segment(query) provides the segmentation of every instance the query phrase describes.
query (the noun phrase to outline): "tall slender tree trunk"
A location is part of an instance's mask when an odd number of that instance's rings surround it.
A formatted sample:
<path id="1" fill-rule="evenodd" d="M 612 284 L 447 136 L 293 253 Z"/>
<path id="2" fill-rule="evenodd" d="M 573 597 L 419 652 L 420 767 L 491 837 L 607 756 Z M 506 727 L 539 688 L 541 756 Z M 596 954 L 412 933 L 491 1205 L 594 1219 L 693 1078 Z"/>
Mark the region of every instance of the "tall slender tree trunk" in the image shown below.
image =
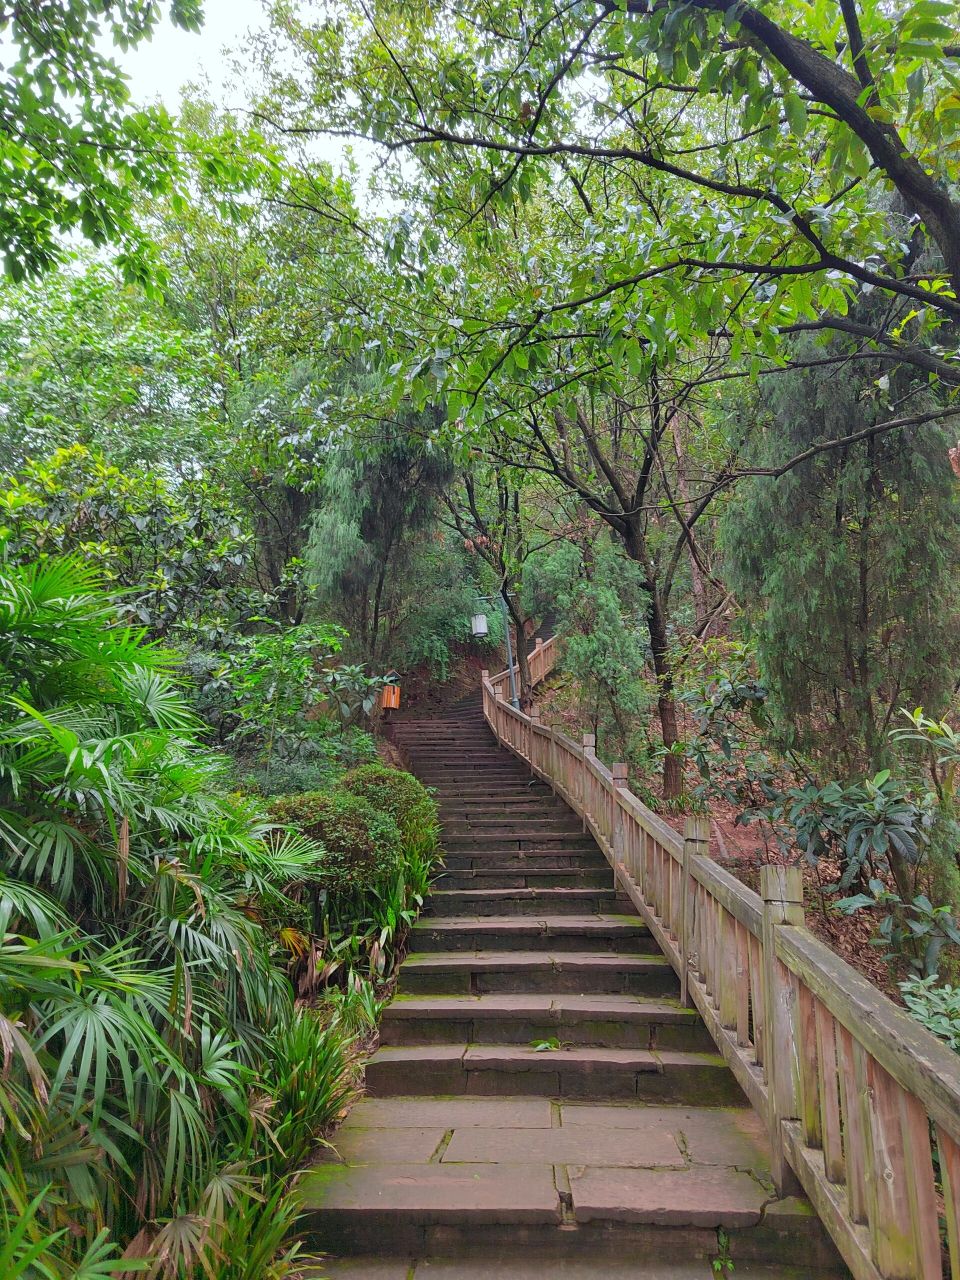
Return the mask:
<path id="1" fill-rule="evenodd" d="M 527 620 L 518 606 L 510 597 L 506 596 L 508 610 L 515 634 L 514 654 L 518 672 L 518 697 L 521 709 L 529 710 L 533 702 L 533 689 L 528 658 L 526 638 L 524 632 Z"/>
<path id="2" fill-rule="evenodd" d="M 642 528 L 633 526 L 623 540 L 628 556 L 644 567 L 649 598 L 646 617 L 657 692 L 657 707 L 663 745 L 666 751 L 663 767 L 663 796 L 666 801 L 677 800 L 683 793 L 683 763 L 681 757 L 672 750 L 680 741 L 680 736 L 672 665 L 669 652 L 666 604 L 660 591 L 646 545 Z"/>
<path id="3" fill-rule="evenodd" d="M 681 411 L 674 411 L 670 417 L 670 426 L 677 466 L 677 490 L 683 505 L 682 509 L 684 518 L 688 517 L 692 509 L 689 489 L 686 478 L 686 464 L 685 449 L 681 426 Z M 690 528 L 687 543 L 687 552 L 690 569 L 695 616 L 698 625 L 703 622 L 707 615 L 707 599 L 703 573 L 697 551 L 697 545 L 693 529 Z"/>
<path id="4" fill-rule="evenodd" d="M 683 794 L 683 777 L 682 758 L 671 750 L 680 740 L 674 681 L 668 646 L 666 618 L 658 591 L 655 585 L 651 592 L 647 615 L 648 628 L 657 687 L 657 704 L 663 745 L 667 752 L 664 757 L 663 780 L 663 794 L 665 800 L 675 800 Z"/>

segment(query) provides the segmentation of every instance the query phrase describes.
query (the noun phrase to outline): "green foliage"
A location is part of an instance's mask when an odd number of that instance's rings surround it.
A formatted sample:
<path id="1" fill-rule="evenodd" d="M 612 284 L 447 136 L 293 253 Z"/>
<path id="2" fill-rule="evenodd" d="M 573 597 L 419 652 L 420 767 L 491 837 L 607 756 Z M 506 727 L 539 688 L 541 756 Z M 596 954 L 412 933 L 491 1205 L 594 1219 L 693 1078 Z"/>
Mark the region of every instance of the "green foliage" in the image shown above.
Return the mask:
<path id="1" fill-rule="evenodd" d="M 914 977 L 899 984 L 904 1001 L 908 1009 L 919 1022 L 956 1052 L 960 1054 L 960 988 L 938 982 L 934 975 L 924 978 Z"/>
<path id="2" fill-rule="evenodd" d="M 350 1036 L 368 1036 L 377 1026 L 384 1003 L 379 997 L 374 983 L 353 970 L 348 974 L 344 987 L 331 986 L 324 994 L 325 1003 L 332 1009 L 334 1021 Z"/>
<path id="3" fill-rule="evenodd" d="M 122 604 L 132 619 L 160 635 L 218 610 L 241 618 L 262 602 L 245 587 L 244 576 L 251 554 L 250 540 L 223 490 L 200 479 L 182 478 L 175 484 L 154 468 L 133 464 L 120 469 L 82 444 L 56 450 L 47 461 L 29 461 L 20 473 L 9 479 L 0 494 L 0 536 L 5 538 L 7 559 L 22 563 L 74 552 L 96 563 L 105 581 L 124 592 Z"/>
<path id="4" fill-rule="evenodd" d="M 781 743 L 821 755 L 826 769 L 855 774 L 881 768 L 890 758 L 885 727 L 903 702 L 943 708 L 954 684 L 953 655 L 960 626 L 960 497 L 947 456 L 951 438 L 930 424 L 919 431 L 876 436 L 841 450 L 823 451 L 779 477 L 752 480 L 738 490 L 723 523 L 732 586 L 749 605 L 748 617 L 757 639 L 762 677 L 769 690 L 767 709 Z M 886 395 L 922 401 L 926 389 L 904 374 L 889 379 L 879 366 L 862 363 L 839 379 L 833 370 L 784 374 L 766 396 L 770 413 L 762 434 L 763 461 L 772 466 L 810 446 L 876 422 Z"/>
<path id="5" fill-rule="evenodd" d="M 222 792 L 227 767 L 199 744 L 199 725 L 172 677 L 172 658 L 118 622 L 116 602 L 77 561 L 53 559 L 27 569 L 9 565 L 0 575 L 0 1017 L 9 1054 L 0 1085 L 3 1222 L 21 1224 L 3 1240 L 11 1269 L 22 1265 L 25 1241 L 53 1277 L 106 1274 L 115 1251 L 100 1229 L 157 1261 L 157 1273 L 171 1280 L 210 1263 L 256 1213 L 263 1241 L 278 1240 L 289 1224 L 289 1211 L 262 1190 L 267 1161 L 285 1174 L 307 1139 L 300 1124 L 326 1124 L 344 1097 L 344 1048 L 293 1013 L 291 986 L 276 961 L 282 927 L 296 915 L 286 888 L 315 879 L 323 851 L 304 838 L 279 837 L 248 807 Z M 298 1061 L 314 1082 L 307 1102 L 293 1098 L 287 1068 Z M 264 1128 L 262 1092 L 275 1098 Z M 277 1134 L 289 1150 L 278 1155 Z"/>
<path id="6" fill-rule="evenodd" d="M 377 704 L 378 697 L 387 682 L 385 676 L 368 674 L 363 664 L 345 664 L 335 668 L 328 668 L 322 673 L 321 681 L 328 703 L 333 710 L 341 726 L 345 728 L 371 716 Z"/>
<path id="7" fill-rule="evenodd" d="M 261 758 L 251 761 L 242 756 L 237 762 L 236 773 L 240 786 L 265 797 L 298 792 L 325 790 L 335 785 L 347 770 L 377 760 L 376 741 L 371 733 L 353 726 L 342 728 L 326 718 L 310 720 L 310 734 L 302 744 L 302 752 L 295 758 L 278 759 L 275 754 L 268 766 Z"/>
<path id="8" fill-rule="evenodd" d="M 116 63 L 103 50 L 109 36 L 124 48 L 148 38 L 161 18 L 161 5 L 145 8 L 132 0 L 115 0 L 107 5 L 81 0 L 41 3 L 4 13 L 0 28 L 14 49 L 14 62 L 0 92 L 3 117 L 16 124 L 4 134 L 3 218 L 0 222 L 0 242 L 7 270 L 15 279 L 44 270 L 63 256 L 63 234 L 76 231 L 96 245 L 119 243 L 125 276 L 133 281 L 147 279 L 144 238 L 134 219 L 134 202 L 139 190 L 155 194 L 169 188 L 179 169 L 167 114 L 161 108 L 131 109 L 128 86 Z M 170 0 L 169 13 L 176 26 L 198 31 L 202 13 L 199 0 Z"/>
<path id="9" fill-rule="evenodd" d="M 340 784 L 343 790 L 366 799 L 378 810 L 387 814 L 396 822 L 408 855 L 428 856 L 436 850 L 439 834 L 437 807 L 426 788 L 412 774 L 377 763 L 370 763 L 346 773 Z"/>
<path id="10" fill-rule="evenodd" d="M 413 429 L 420 424 L 407 412 L 410 422 L 387 430 L 370 450 L 341 449 L 333 454 L 324 472 L 321 505 L 316 514 L 305 556 L 321 607 L 335 608 L 360 646 L 360 656 L 372 660 L 382 657 L 401 635 L 408 617 L 417 607 L 416 565 L 434 533 L 436 497 L 452 471 L 444 456 L 418 445 Z"/>
<path id="11" fill-rule="evenodd" d="M 837 901 L 837 908 L 849 914 L 865 908 L 879 908 L 887 911 L 880 923 L 877 936 L 871 943 L 888 948 L 884 959 L 907 964 L 919 977 L 936 977 L 939 971 L 941 951 L 948 944 L 960 945 L 960 925 L 948 906 L 934 906 L 926 894 L 918 894 L 907 900 L 880 880 L 872 879 L 868 883 L 868 891 Z"/>
<path id="12" fill-rule="evenodd" d="M 0 450 L 10 471 L 21 469 L 28 461 L 46 465 L 57 450 L 80 444 L 124 471 L 149 465 L 163 471 L 169 483 L 178 472 L 185 481 L 195 475 L 199 461 L 222 457 L 226 448 L 222 430 L 223 408 L 216 392 L 223 365 L 205 333 L 189 331 L 135 289 L 122 283 L 114 269 L 82 257 L 38 282 L 18 285 L 0 279 Z"/>
<path id="13" fill-rule="evenodd" d="M 282 1168 L 296 1168 L 309 1158 L 317 1142 L 334 1123 L 353 1097 L 350 1076 L 349 1042 L 336 1027 L 328 1024 L 313 1010 L 301 1007 L 293 1017 L 276 1030 L 267 1047 L 259 1082 L 272 1103 L 272 1114 L 279 1118 L 271 1132 L 282 1153 Z"/>
<path id="14" fill-rule="evenodd" d="M 474 565 L 452 537 L 438 530 L 431 537 L 420 540 L 405 575 L 407 586 L 412 589 L 409 603 L 405 606 L 403 623 L 388 653 L 388 660 L 402 670 L 426 664 L 435 679 L 443 683 L 450 678 L 452 656 L 456 646 L 470 638 L 470 618 L 475 613 L 478 588 Z M 502 627 L 498 614 L 490 616 L 490 627 L 487 638 L 479 643 L 492 648 L 503 644 Z"/>
<path id="15" fill-rule="evenodd" d="M 211 680 L 230 693 L 228 704 L 220 712 L 232 715 L 238 721 L 229 736 L 236 743 L 260 749 L 268 778 L 275 755 L 282 763 L 301 760 L 309 755 L 312 738 L 322 734 L 322 729 L 315 730 L 307 714 L 314 710 L 324 687 L 324 665 L 340 650 L 345 633 L 341 628 L 325 624 L 303 624 L 291 627 L 275 625 L 265 632 L 237 638 Z M 260 617 L 254 621 L 262 625 L 269 621 Z"/>
<path id="16" fill-rule="evenodd" d="M 812 784 L 790 791 L 787 814 L 800 850 L 814 864 L 827 854 L 834 857 L 844 866 L 837 888 L 842 891 L 877 875 L 877 867 L 888 866 L 903 888 L 908 883 L 905 872 L 920 861 L 921 811 L 905 792 L 902 783 L 892 777 L 888 770 L 871 779 L 844 787 L 835 781 L 820 789 Z"/>
<path id="17" fill-rule="evenodd" d="M 315 792 L 275 797 L 270 804 L 270 812 L 275 821 L 302 833 L 323 846 L 324 851 L 318 885 L 330 893 L 338 915 L 345 910 L 345 904 L 376 890 L 397 873 L 402 859 L 402 845 L 400 832 L 395 821 L 359 796 L 335 790 L 329 793 Z"/>
<path id="18" fill-rule="evenodd" d="M 549 553 L 532 558 L 525 572 L 525 588 L 531 612 L 539 609 L 557 615 L 557 633 L 562 639 L 562 666 L 577 680 L 583 718 L 595 728 L 598 748 L 607 759 L 640 761 L 646 754 L 645 726 L 655 697 L 647 671 L 647 648 L 644 619 L 645 595 L 640 567 L 623 556 L 607 538 L 601 537 L 589 551 L 562 541 Z"/>

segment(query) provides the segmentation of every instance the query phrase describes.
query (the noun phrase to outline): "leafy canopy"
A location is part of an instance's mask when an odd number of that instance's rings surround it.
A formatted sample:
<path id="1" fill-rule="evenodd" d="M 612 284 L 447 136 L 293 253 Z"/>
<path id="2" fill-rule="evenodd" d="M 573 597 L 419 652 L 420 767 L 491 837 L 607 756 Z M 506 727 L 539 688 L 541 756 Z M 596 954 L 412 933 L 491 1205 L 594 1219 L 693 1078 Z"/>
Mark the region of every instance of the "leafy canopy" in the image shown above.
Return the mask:
<path id="1" fill-rule="evenodd" d="M 123 50 L 148 39 L 160 20 L 163 6 L 141 0 L 36 0 L 31 4 L 11 6 L 0 15 L 0 33 L 11 46 L 11 61 L 0 80 L 0 173 L 0 244 L 7 270 L 16 280 L 45 270 L 63 257 L 63 235 L 76 231 L 95 245 L 119 244 L 121 265 L 128 279 L 147 282 L 146 242 L 135 221 L 134 206 L 138 191 L 156 194 L 168 189 L 177 172 L 172 122 L 162 108 L 132 108 L 128 84 L 114 59 L 103 51 L 107 39 Z M 173 24 L 191 32 L 201 29 L 201 0 L 169 0 L 168 11 Z"/>

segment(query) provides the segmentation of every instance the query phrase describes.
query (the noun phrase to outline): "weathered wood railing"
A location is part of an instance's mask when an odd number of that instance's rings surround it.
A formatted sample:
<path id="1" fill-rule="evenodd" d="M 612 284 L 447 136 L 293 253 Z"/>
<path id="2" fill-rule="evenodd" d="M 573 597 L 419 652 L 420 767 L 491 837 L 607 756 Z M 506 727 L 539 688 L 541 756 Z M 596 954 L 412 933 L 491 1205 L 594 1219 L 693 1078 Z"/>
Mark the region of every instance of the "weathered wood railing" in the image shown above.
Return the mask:
<path id="1" fill-rule="evenodd" d="M 682 998 L 697 1008 L 752 1105 L 766 1118 L 772 1148 L 774 1178 L 782 1195 L 803 1188 L 857 1280 L 960 1280 L 960 1059 L 804 928 L 801 873 L 797 867 L 763 866 L 759 896 L 709 858 L 709 820 L 688 818 L 683 838 L 628 791 L 626 765 L 605 766 L 596 758 L 591 734 L 580 743 L 511 706 L 506 698 L 507 672 L 492 678 L 483 673 L 483 712 L 495 735 L 579 814 L 614 868 L 620 886 L 642 916 L 680 978 Z M 532 680 L 539 683 L 554 667 L 557 646 L 551 639 L 530 653 Z M 941 1219 L 946 1228 L 946 1251 L 941 1244 Z"/>

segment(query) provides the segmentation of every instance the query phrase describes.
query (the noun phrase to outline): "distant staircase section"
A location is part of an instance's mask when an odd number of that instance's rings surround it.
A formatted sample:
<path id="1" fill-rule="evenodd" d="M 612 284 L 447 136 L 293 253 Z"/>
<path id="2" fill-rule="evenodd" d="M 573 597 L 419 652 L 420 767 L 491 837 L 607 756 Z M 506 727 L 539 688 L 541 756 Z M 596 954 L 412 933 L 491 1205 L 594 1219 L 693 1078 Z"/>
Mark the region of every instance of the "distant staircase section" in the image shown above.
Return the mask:
<path id="1" fill-rule="evenodd" d="M 764 1131 L 695 1011 L 680 1002 L 677 978 L 646 926 L 617 891 L 609 863 L 574 812 L 491 736 L 476 700 L 443 719 L 399 722 L 393 732 L 419 777 L 435 790 L 442 816 L 446 867 L 414 931 L 396 997 L 384 1013 L 380 1047 L 367 1064 L 367 1092 L 336 1137 L 337 1153 L 305 1179 L 305 1201 L 315 1245 L 338 1258 L 317 1274 L 380 1280 L 571 1278 L 685 1280 L 722 1274 L 748 1280 L 846 1275 L 819 1221 L 804 1200 L 776 1196 Z"/>

